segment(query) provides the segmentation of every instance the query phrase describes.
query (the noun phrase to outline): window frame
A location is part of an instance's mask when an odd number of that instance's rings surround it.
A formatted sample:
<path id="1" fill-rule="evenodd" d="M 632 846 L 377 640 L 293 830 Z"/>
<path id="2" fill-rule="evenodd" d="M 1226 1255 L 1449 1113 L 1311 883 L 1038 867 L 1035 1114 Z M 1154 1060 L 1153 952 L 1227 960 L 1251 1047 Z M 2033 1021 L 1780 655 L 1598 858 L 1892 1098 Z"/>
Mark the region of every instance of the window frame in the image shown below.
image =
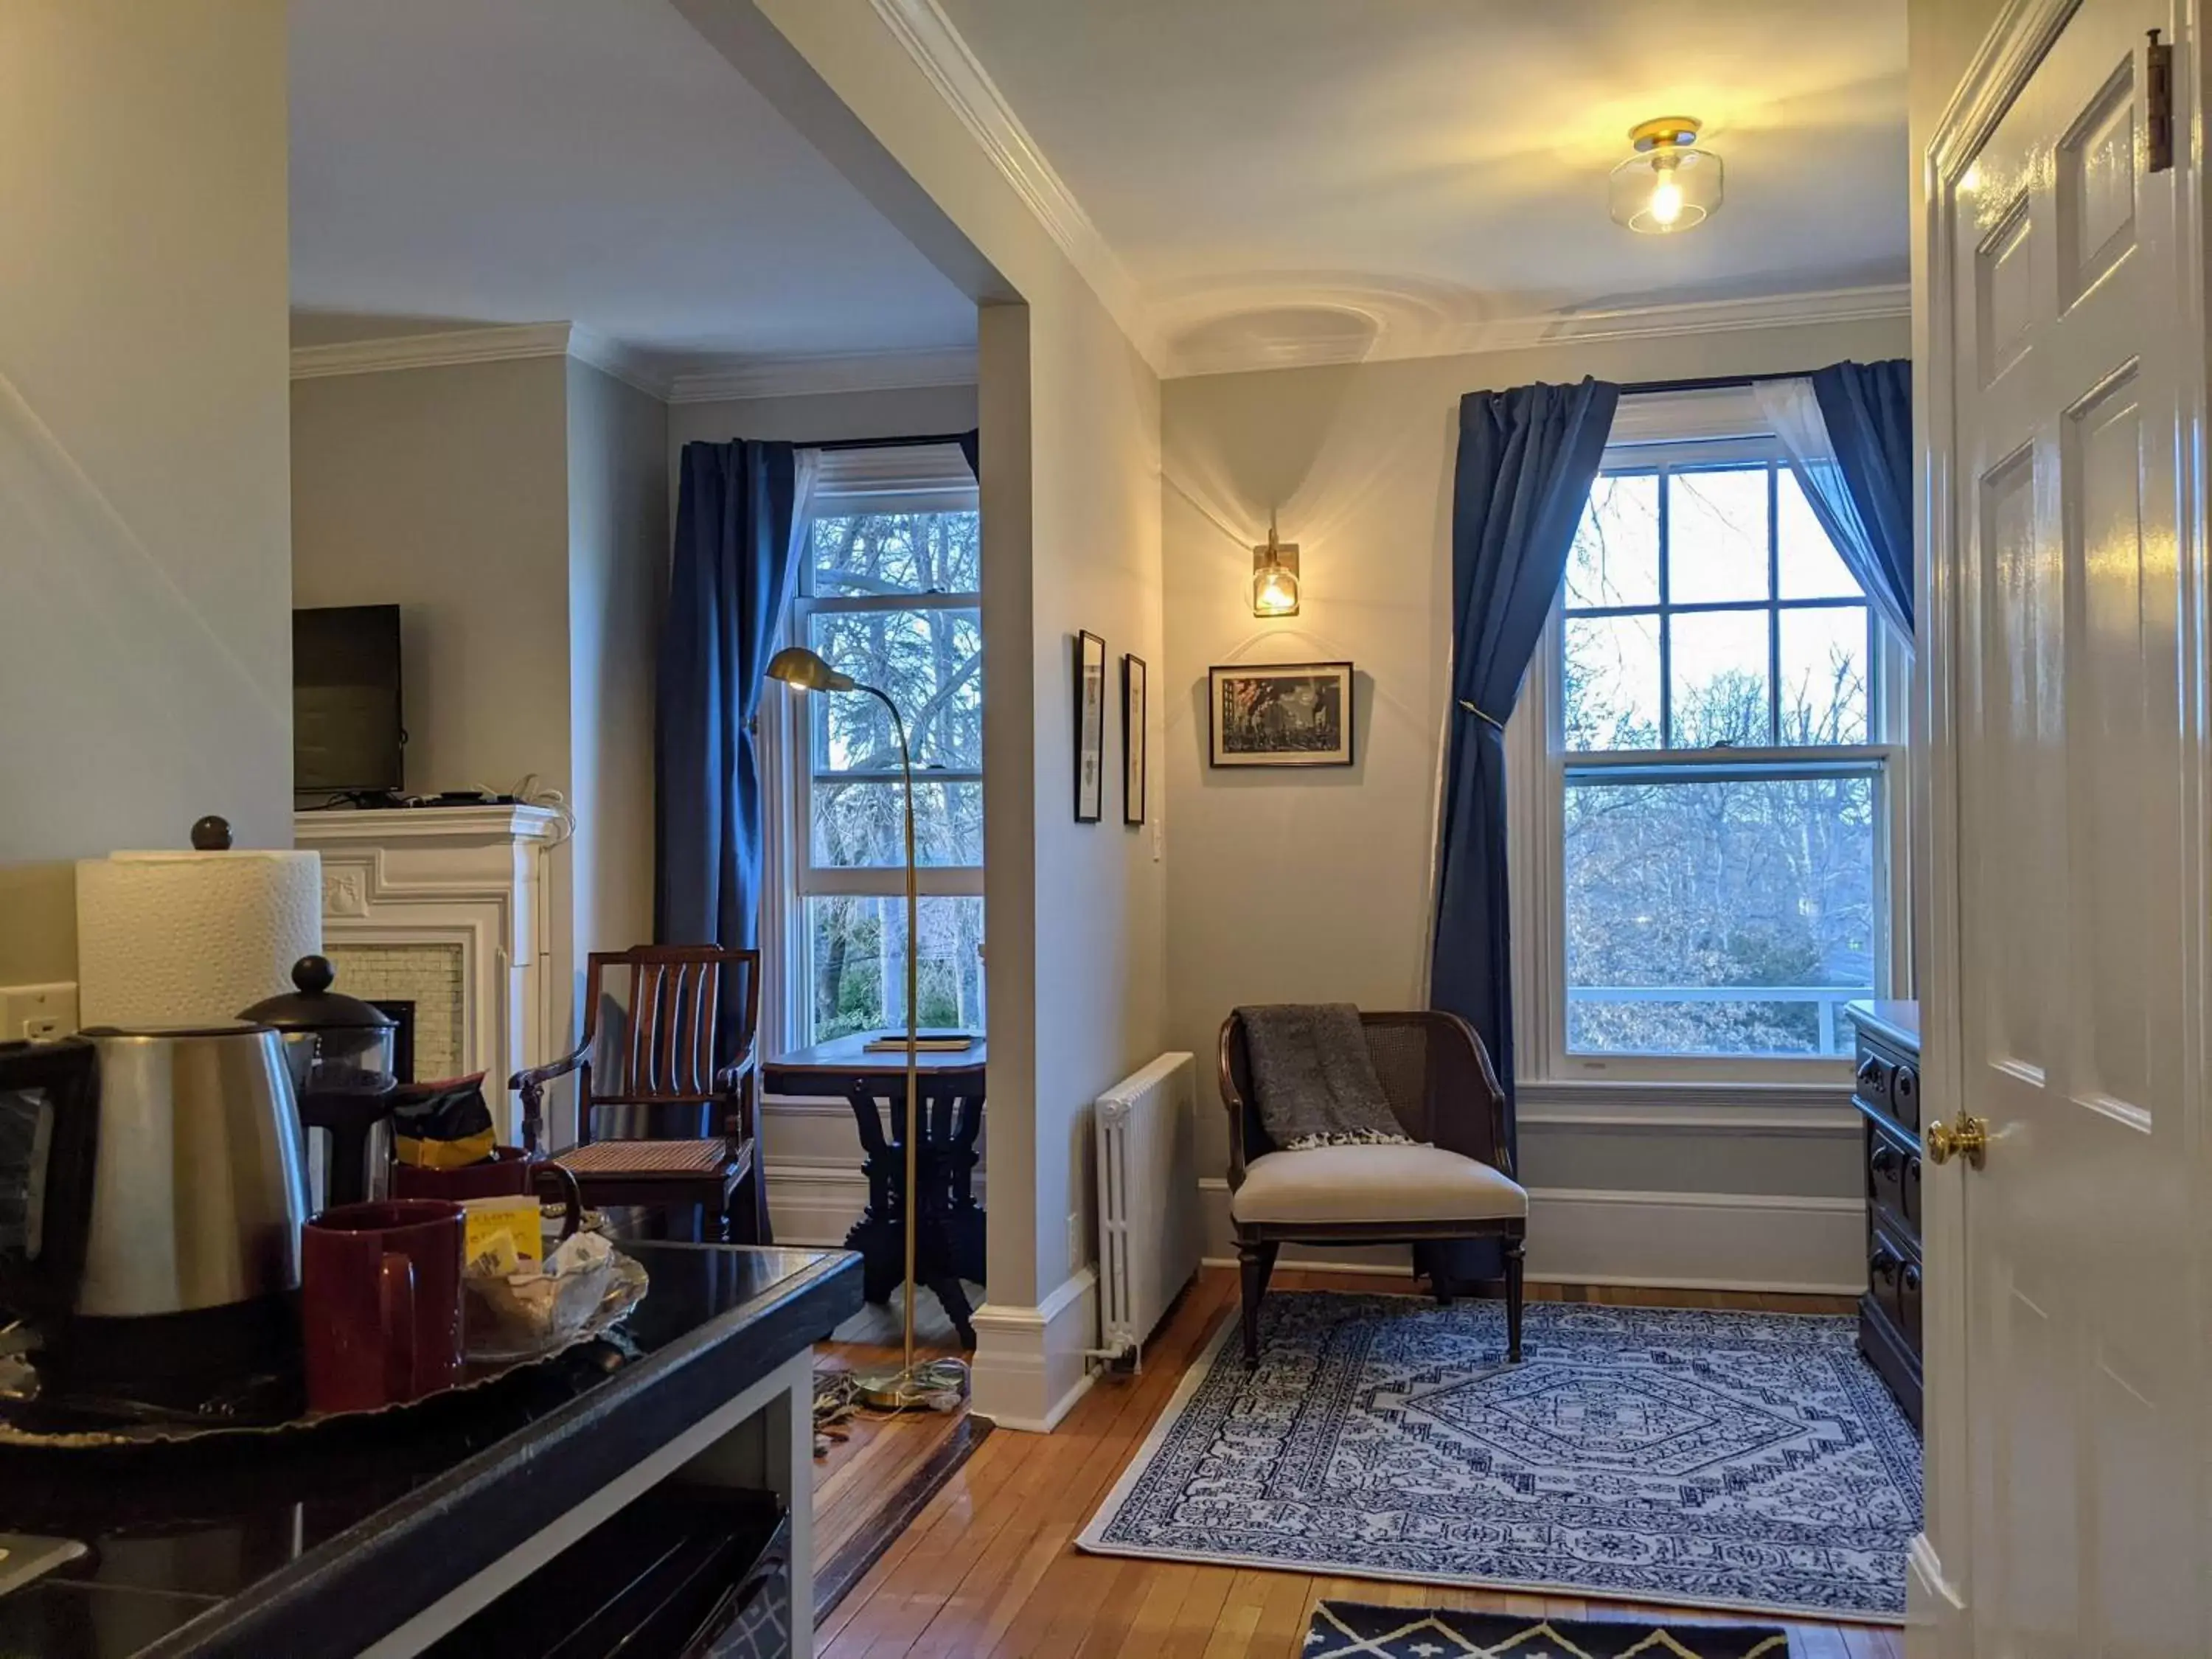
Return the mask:
<path id="1" fill-rule="evenodd" d="M 1911 659 L 1869 600 L 1869 610 L 1868 742 L 1816 748 L 1588 750 L 1566 749 L 1563 665 L 1565 585 L 1563 579 L 1506 733 L 1512 844 L 1528 850 L 1511 886 L 1516 1045 L 1525 1080 L 1536 1085 L 1755 1085 L 1828 1091 L 1850 1080 L 1851 1060 L 1845 1054 L 1791 1056 L 1583 1054 L 1568 1049 L 1565 874 L 1565 793 L 1571 779 L 1674 774 L 1688 779 L 1786 775 L 1809 768 L 1869 772 L 1875 799 L 1875 905 L 1887 924 L 1876 952 L 1875 997 L 1911 995 L 1909 773 L 1906 760 Z M 1761 417 L 1748 387 L 1624 397 L 1601 473 L 1772 462 L 1787 465 L 1786 454 Z M 1733 609 L 1767 611 L 1778 634 L 1780 614 L 1793 605 L 1772 592 Z M 1769 645 L 1771 709 L 1782 694 Z"/>
<path id="2" fill-rule="evenodd" d="M 787 694 L 772 699 L 765 692 L 755 728 L 766 802 L 763 887 L 763 1026 L 774 1050 L 789 1052 L 811 1042 L 805 988 L 812 984 L 811 933 L 806 921 L 807 900 L 819 896 L 901 897 L 905 894 L 903 864 L 860 869 L 817 865 L 813 860 L 812 791 L 830 775 L 813 766 L 814 696 Z M 816 520 L 858 514 L 980 512 L 977 484 L 957 445 L 926 443 L 816 452 L 814 472 L 800 504 L 797 567 L 777 645 L 810 645 L 813 616 L 838 612 L 967 611 L 981 613 L 981 592 L 848 596 L 818 593 L 811 544 Z M 916 872 L 918 897 L 983 897 L 985 872 L 980 861 L 971 866 L 922 865 Z M 983 783 L 981 768 L 971 770 L 929 769 L 930 781 Z"/>

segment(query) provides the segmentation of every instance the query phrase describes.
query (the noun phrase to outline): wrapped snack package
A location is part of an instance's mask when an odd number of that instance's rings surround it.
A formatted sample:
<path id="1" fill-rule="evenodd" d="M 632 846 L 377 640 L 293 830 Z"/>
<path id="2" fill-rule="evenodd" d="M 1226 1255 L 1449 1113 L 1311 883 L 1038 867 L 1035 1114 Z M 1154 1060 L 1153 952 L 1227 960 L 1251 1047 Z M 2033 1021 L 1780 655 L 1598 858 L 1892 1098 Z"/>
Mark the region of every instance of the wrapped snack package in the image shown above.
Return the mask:
<path id="1" fill-rule="evenodd" d="M 488 1316 L 504 1341 L 540 1346 L 559 1342 L 580 1328 L 600 1305 L 614 1269 L 617 1252 L 604 1237 L 580 1231 L 551 1251 L 541 1264 L 518 1258 L 504 1232 L 494 1237 L 507 1240 L 504 1249 L 494 1247 L 471 1260 L 465 1282 L 471 1296 L 471 1341 L 478 1316 Z"/>

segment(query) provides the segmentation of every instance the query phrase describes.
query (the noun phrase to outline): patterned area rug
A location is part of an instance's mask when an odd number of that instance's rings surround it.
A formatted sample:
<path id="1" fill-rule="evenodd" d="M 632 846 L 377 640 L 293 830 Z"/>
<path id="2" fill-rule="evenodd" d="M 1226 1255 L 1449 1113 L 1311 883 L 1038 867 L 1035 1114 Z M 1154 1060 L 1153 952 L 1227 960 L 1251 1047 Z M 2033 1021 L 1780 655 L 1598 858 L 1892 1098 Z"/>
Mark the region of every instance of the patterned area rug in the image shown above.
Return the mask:
<path id="1" fill-rule="evenodd" d="M 1245 1369 L 1227 1319 L 1079 1542 L 1096 1553 L 1886 1622 L 1902 1621 L 1906 1549 L 1921 1524 L 1921 1455 L 1914 1433 L 1874 1370 L 1856 1353 L 1852 1318 L 1530 1303 L 1521 1366 L 1504 1364 L 1502 1306 L 1491 1302 L 1438 1308 L 1410 1297 L 1279 1291 L 1265 1299 L 1261 1364 Z"/>
<path id="2" fill-rule="evenodd" d="M 1668 1625 L 1658 1627 L 1642 1621 L 1529 1620 L 1526 1618 L 1324 1602 L 1315 1614 L 1303 1652 L 1305 1659 L 1788 1659 L 1786 1633 L 1769 1627 Z"/>

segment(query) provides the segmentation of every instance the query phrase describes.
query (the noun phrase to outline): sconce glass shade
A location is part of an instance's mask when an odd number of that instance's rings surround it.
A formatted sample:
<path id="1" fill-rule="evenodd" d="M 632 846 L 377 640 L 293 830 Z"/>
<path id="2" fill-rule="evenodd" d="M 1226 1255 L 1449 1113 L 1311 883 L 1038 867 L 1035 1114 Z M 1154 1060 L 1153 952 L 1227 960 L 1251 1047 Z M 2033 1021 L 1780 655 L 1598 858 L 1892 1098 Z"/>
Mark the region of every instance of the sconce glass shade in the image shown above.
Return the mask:
<path id="1" fill-rule="evenodd" d="M 1723 167 L 1718 155 L 1695 148 L 1697 123 L 1686 118 L 1644 124 L 1632 135 L 1638 151 L 1613 169 L 1608 189 L 1609 210 L 1613 221 L 1638 234 L 1670 234 L 1695 228 L 1719 209 L 1723 198 Z"/>
<path id="2" fill-rule="evenodd" d="M 1257 565 L 1253 579 L 1253 612 L 1255 617 L 1267 617 L 1297 615 L 1299 607 L 1297 579 L 1294 568 L 1275 557 L 1266 557 Z"/>

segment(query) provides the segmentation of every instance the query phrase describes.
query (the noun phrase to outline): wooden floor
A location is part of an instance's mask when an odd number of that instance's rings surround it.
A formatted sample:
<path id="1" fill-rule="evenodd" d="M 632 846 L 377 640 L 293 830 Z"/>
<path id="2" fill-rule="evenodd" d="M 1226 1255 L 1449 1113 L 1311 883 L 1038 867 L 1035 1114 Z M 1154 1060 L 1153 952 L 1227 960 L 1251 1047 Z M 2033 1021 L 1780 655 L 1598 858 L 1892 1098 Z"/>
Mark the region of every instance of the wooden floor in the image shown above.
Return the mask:
<path id="1" fill-rule="evenodd" d="M 817 1629 L 817 1652 L 826 1659 L 1288 1659 L 1299 1653 L 1313 1607 L 1322 1598 L 1595 1619 L 1663 1611 L 1688 1622 L 1732 1622 L 1729 1613 L 1643 1607 L 1628 1604 L 1086 1555 L 1071 1543 L 1109 1488 L 1237 1295 L 1233 1272 L 1210 1268 L 1186 1296 L 1150 1348 L 1142 1377 L 1099 1382 L 1048 1437 L 1002 1431 L 988 1437 Z M 817 1555 L 865 1523 L 875 1495 L 887 1493 L 951 1430 L 946 1418 L 921 1416 L 866 1422 L 817 1468 Z M 1850 1312 L 1850 1299 L 1531 1285 L 1531 1298 L 1804 1312 Z M 1903 1659 L 1901 1632 L 1864 1626 L 1790 1624 L 1792 1659 Z M 1379 1291 L 1411 1287 L 1409 1280 L 1285 1271 L 1276 1273 L 1275 1286 Z M 823 1362 L 862 1364 L 896 1351 L 875 1344 L 834 1343 L 823 1351 Z M 896 1336 L 896 1322 L 854 1334 Z"/>

